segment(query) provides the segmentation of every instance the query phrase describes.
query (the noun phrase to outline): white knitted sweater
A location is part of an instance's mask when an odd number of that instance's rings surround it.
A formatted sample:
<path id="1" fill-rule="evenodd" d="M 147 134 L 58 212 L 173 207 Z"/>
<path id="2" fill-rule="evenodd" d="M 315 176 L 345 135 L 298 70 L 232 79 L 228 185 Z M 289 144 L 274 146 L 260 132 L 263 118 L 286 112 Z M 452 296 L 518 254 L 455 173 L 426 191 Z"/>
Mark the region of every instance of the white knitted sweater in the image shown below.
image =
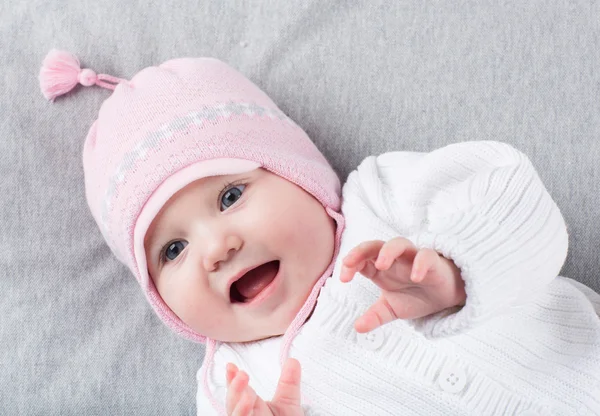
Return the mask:
<path id="1" fill-rule="evenodd" d="M 600 415 L 600 296 L 587 287 L 568 278 L 557 277 L 567 253 L 568 238 L 563 218 L 526 156 L 506 144 L 487 141 L 454 144 L 429 153 L 395 152 L 366 158 L 343 186 L 343 211 L 346 227 L 333 274 L 321 291 L 314 313 L 294 340 L 289 354 L 302 364 L 302 391 L 307 415 Z M 360 275 L 347 285 L 338 280 L 341 261 L 349 250 L 365 240 L 380 239 L 386 241 L 397 236 L 409 237 L 418 247 L 430 247 L 456 262 L 466 283 L 467 305 L 414 321 L 397 320 L 363 336 L 353 330 L 354 320 L 379 297 L 379 287 Z M 225 403 L 225 363 L 232 361 L 250 374 L 250 384 L 265 401 L 272 397 L 280 374 L 279 355 L 282 336 L 252 343 L 219 345 L 208 381 L 213 394 L 220 403 Z M 216 414 L 202 391 L 202 371 L 198 371 L 198 416 Z"/>

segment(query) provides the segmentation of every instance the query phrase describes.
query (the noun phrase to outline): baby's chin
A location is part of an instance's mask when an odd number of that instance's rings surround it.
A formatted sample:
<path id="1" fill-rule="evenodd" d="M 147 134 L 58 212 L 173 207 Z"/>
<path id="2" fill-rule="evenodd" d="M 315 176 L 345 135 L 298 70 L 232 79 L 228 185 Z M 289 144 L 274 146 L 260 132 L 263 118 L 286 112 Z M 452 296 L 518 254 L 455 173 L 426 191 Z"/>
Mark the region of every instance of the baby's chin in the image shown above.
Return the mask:
<path id="1" fill-rule="evenodd" d="M 275 330 L 266 334 L 249 334 L 246 336 L 241 336 L 221 337 L 220 342 L 235 343 L 249 343 L 268 339 L 281 336 L 285 333 L 285 329 L 283 330 Z"/>
<path id="2" fill-rule="evenodd" d="M 254 334 L 238 335 L 233 335 L 230 337 L 223 337 L 228 339 L 219 340 L 223 342 L 248 343 L 253 342 L 260 341 L 271 338 L 282 336 L 292 323 L 302 308 L 302 304 L 297 310 L 292 310 L 289 317 L 279 322 L 273 322 L 273 325 L 261 331 Z M 313 309 L 305 320 L 306 323 L 310 318 L 314 311 L 314 306 Z"/>
<path id="3" fill-rule="evenodd" d="M 290 326 L 295 316 L 295 314 L 292 318 L 285 321 L 279 322 L 274 322 L 272 326 L 270 326 L 259 332 L 252 334 L 248 334 L 236 337 L 233 337 L 233 339 L 225 342 L 235 342 L 242 343 L 253 342 L 267 339 L 284 335 L 286 331 Z"/>

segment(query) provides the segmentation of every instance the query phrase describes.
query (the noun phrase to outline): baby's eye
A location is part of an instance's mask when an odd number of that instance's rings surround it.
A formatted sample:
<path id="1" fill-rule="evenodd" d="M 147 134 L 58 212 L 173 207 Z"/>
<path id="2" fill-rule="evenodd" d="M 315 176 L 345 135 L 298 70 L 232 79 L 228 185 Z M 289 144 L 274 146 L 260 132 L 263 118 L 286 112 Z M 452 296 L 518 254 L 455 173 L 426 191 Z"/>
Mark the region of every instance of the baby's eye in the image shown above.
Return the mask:
<path id="1" fill-rule="evenodd" d="M 188 243 L 186 241 L 184 246 L 184 241 L 179 240 L 172 243 L 167 246 L 166 247 L 163 252 L 163 260 L 167 260 L 171 261 L 175 259 L 183 250 Z"/>
<path id="2" fill-rule="evenodd" d="M 225 192 L 223 192 L 220 200 L 221 204 L 221 211 L 223 211 L 235 204 L 241 196 L 246 185 L 235 185 L 229 188 L 226 188 Z"/>

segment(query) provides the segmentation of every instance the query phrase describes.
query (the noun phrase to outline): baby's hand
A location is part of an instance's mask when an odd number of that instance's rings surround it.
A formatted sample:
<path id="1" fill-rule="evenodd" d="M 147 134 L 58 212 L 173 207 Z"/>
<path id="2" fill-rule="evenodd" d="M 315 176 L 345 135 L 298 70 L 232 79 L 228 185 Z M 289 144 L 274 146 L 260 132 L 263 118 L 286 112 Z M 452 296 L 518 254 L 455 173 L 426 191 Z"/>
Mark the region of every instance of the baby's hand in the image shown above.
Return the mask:
<path id="1" fill-rule="evenodd" d="M 233 363 L 227 363 L 226 373 L 227 385 L 226 410 L 228 416 L 304 416 L 301 406 L 300 381 L 301 375 L 301 370 L 299 362 L 292 358 L 288 358 L 283 368 L 275 394 L 272 401 L 266 402 L 258 396 L 255 392 L 249 385 L 249 377 L 247 373 L 238 369 Z"/>
<path id="2" fill-rule="evenodd" d="M 395 319 L 414 319 L 428 315 L 456 305 L 464 305 L 466 295 L 460 271 L 454 263 L 430 249 L 417 249 L 410 240 L 399 237 L 385 243 L 379 240 L 365 242 L 352 249 L 344 259 L 340 277 L 341 282 L 350 282 L 357 271 L 370 279 L 382 289 L 381 297 L 355 322 L 355 329 L 360 333 L 368 332 Z"/>

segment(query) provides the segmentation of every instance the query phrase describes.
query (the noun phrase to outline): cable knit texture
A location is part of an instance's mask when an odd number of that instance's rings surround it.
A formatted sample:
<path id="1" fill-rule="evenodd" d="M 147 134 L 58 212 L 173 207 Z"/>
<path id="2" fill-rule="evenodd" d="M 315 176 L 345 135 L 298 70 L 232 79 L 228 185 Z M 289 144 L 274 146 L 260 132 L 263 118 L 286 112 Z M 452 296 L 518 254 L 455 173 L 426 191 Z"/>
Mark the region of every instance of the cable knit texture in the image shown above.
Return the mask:
<path id="1" fill-rule="evenodd" d="M 600 296 L 580 283 L 558 275 L 567 254 L 568 238 L 563 218 L 526 156 L 506 144 L 494 142 L 471 142 L 451 145 L 429 153 L 394 152 L 366 158 L 344 184 L 342 210 L 347 222 L 333 274 L 321 291 L 315 311 L 293 342 L 290 352 L 302 364 L 302 393 L 310 415 L 600 415 Z M 354 320 L 379 297 L 379 288 L 366 278 L 357 278 L 345 285 L 339 281 L 340 263 L 347 252 L 361 242 L 374 239 L 388 240 L 397 236 L 406 236 L 419 246 L 433 248 L 458 264 L 466 284 L 467 305 L 413 321 L 397 320 L 366 335 L 357 334 L 353 328 Z M 213 370 L 208 374 L 211 391 L 220 402 L 225 403 L 225 364 L 230 360 L 249 373 L 251 386 L 266 400 L 273 396 L 281 369 L 277 359 L 282 337 L 243 344 L 221 344 L 216 352 Z M 199 389 L 198 394 L 198 415 L 216 414 Z M 203 373 L 198 371 L 199 387 Z"/>

